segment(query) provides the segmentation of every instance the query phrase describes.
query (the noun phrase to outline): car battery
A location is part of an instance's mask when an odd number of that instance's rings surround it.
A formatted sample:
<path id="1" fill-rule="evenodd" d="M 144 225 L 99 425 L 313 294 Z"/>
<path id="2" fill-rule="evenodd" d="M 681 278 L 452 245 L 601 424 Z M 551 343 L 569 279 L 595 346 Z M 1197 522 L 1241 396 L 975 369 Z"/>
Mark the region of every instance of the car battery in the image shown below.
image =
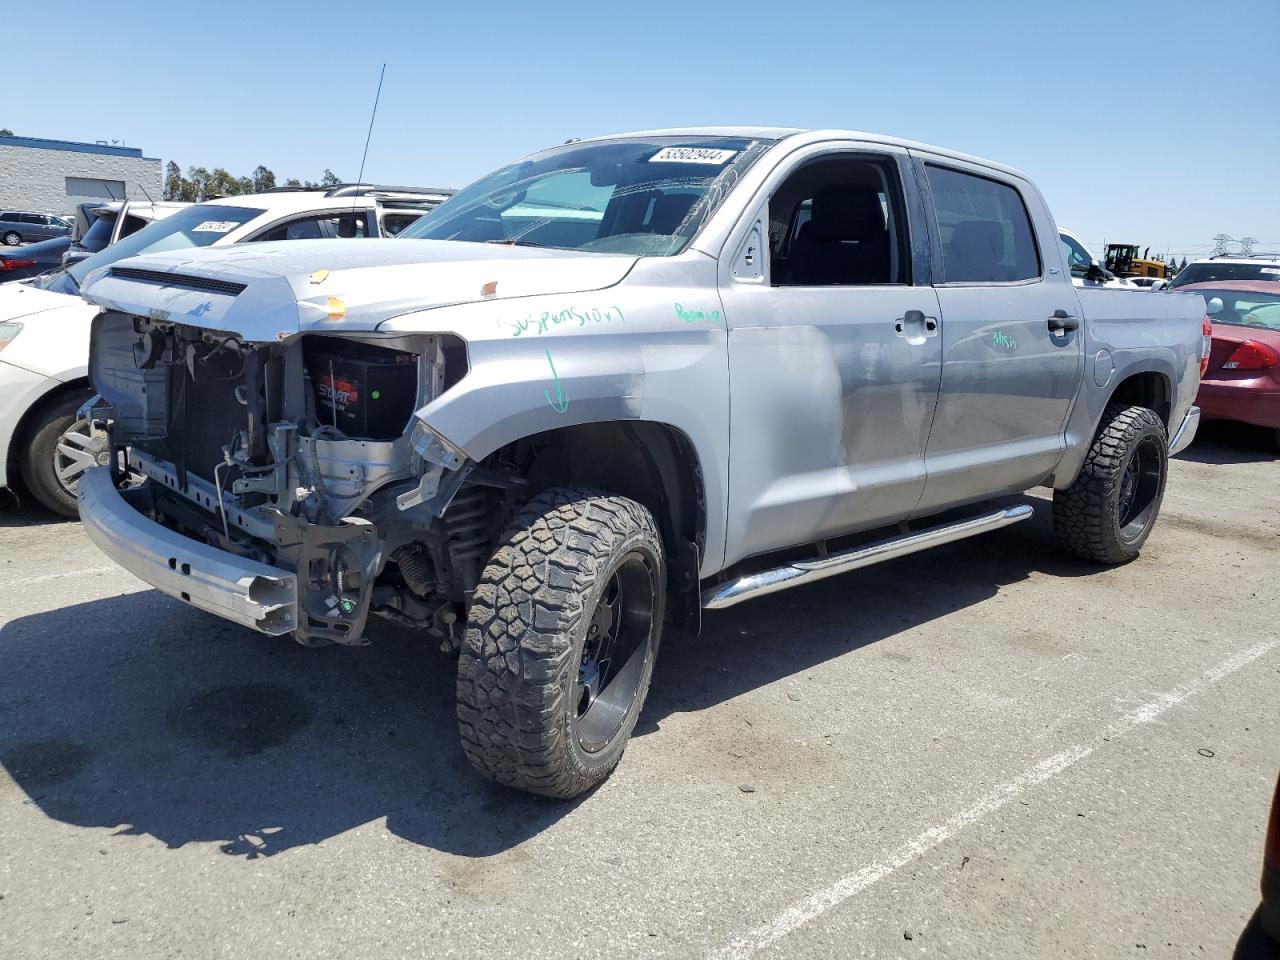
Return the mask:
<path id="1" fill-rule="evenodd" d="M 316 416 L 320 424 L 333 426 L 349 437 L 362 439 L 385 440 L 395 439 L 403 433 L 415 408 L 418 380 L 418 358 L 415 354 L 341 340 L 332 346 L 312 348 L 306 352 L 306 365 L 315 395 Z"/>

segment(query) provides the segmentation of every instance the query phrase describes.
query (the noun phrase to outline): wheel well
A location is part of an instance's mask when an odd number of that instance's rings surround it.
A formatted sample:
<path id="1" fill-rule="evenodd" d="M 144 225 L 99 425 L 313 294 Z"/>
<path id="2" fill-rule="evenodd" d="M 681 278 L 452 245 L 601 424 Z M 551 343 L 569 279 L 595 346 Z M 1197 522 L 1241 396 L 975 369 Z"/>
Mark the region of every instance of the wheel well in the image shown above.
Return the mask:
<path id="1" fill-rule="evenodd" d="M 1169 380 L 1165 375 L 1155 372 L 1144 372 L 1130 376 L 1118 384 L 1112 394 L 1109 402 L 1141 406 L 1152 410 L 1161 418 L 1167 429 L 1171 429 L 1171 390 Z"/>
<path id="2" fill-rule="evenodd" d="M 31 432 L 43 413 L 73 393 L 88 393 L 92 389 L 88 377 L 84 377 L 65 382 L 44 394 L 24 412 L 12 436 L 9 449 L 6 453 L 6 463 L 10 471 L 16 466 L 19 454 L 26 446 Z"/>
<path id="3" fill-rule="evenodd" d="M 561 484 L 587 485 L 633 499 L 651 511 L 662 533 L 668 561 L 668 616 L 675 623 L 696 632 L 700 615 L 698 568 L 705 547 L 706 511 L 703 477 L 693 445 L 681 431 L 661 423 L 622 421 L 577 425 L 543 433 L 516 444 L 532 446 L 536 452 L 528 471 L 530 494 Z"/>

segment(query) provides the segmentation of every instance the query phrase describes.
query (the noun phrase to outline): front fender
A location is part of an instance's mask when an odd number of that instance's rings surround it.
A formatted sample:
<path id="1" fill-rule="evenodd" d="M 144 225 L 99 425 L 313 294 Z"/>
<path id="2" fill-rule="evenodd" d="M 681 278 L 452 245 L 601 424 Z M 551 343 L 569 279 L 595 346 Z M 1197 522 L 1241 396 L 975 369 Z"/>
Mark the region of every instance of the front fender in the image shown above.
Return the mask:
<path id="1" fill-rule="evenodd" d="M 728 462 L 728 396 L 727 341 L 723 326 L 678 331 L 631 331 L 614 335 L 574 334 L 473 341 L 469 346 L 470 371 L 457 384 L 415 414 L 418 419 L 475 462 L 513 441 L 566 426 L 617 421 L 648 421 L 671 426 L 687 435 L 698 457 L 706 501 L 706 546 L 699 574 L 709 577 L 723 562 Z"/>

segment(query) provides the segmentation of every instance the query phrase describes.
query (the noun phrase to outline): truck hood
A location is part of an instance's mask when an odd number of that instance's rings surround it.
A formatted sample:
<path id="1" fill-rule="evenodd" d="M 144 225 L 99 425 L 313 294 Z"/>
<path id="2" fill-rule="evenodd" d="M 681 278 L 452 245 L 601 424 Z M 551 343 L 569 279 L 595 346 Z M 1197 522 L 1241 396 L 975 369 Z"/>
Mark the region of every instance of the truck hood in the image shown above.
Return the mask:
<path id="1" fill-rule="evenodd" d="M 373 330 L 382 322 L 405 313 L 472 302 L 597 290 L 617 284 L 634 265 L 636 257 L 480 243 L 407 239 L 286 241 L 194 249 L 128 258 L 89 273 L 80 292 L 89 302 L 135 315 L 237 333 L 250 341 L 272 341 L 303 331 Z"/>

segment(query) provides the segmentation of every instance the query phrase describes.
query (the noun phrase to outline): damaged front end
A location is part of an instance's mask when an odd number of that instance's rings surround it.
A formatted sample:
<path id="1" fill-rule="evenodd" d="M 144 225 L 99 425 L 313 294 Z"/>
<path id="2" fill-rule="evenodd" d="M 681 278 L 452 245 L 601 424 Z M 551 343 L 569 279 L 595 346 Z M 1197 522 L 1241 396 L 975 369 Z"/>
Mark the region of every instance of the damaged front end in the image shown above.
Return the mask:
<path id="1" fill-rule="evenodd" d="M 456 649 L 468 599 L 499 531 L 515 481 L 489 465 L 482 471 L 413 415 L 467 374 L 466 345 L 453 335 L 308 332 L 260 343 L 221 331 L 107 309 L 94 320 L 90 368 L 97 395 L 87 409 L 92 419 L 111 422 L 112 466 L 97 469 L 82 489 L 82 517 L 91 536 L 114 559 L 166 593 L 268 634 L 291 634 L 302 643 L 362 643 L 370 613 L 431 632 L 444 647 Z"/>

